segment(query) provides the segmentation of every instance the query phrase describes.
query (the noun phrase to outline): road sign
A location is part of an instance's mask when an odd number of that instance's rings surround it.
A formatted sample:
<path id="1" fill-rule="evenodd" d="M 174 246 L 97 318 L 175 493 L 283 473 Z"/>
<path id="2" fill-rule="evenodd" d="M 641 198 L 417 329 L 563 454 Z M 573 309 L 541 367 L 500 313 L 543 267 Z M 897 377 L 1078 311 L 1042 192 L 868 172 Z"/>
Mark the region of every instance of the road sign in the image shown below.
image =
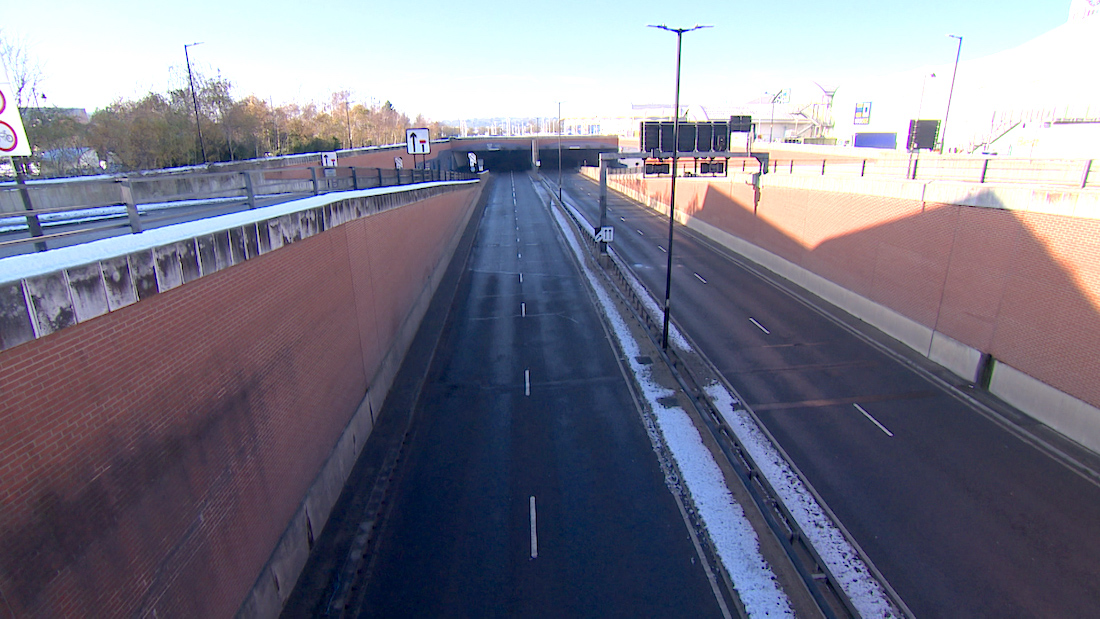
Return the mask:
<path id="1" fill-rule="evenodd" d="M 338 158 L 336 152 L 323 152 L 322 155 L 322 163 L 324 167 L 336 167 L 338 163 Z"/>
<path id="2" fill-rule="evenodd" d="M 394 157 L 395 167 L 395 168 L 399 170 L 403 169 L 403 160 L 401 157 L 397 156 L 398 157 Z"/>
<path id="3" fill-rule="evenodd" d="M 406 129 L 406 138 L 407 152 L 414 155 L 419 154 L 425 155 L 430 153 L 429 130 L 426 128 Z"/>
<path id="4" fill-rule="evenodd" d="M 613 242 L 614 236 L 614 228 L 609 226 L 604 226 L 595 234 L 595 242 L 604 242 L 609 243 Z"/>
<path id="5" fill-rule="evenodd" d="M 21 120 L 14 96 L 15 92 L 10 83 L 0 81 L 0 156 L 12 157 L 17 156 L 31 156 L 31 150 L 23 124 Z"/>

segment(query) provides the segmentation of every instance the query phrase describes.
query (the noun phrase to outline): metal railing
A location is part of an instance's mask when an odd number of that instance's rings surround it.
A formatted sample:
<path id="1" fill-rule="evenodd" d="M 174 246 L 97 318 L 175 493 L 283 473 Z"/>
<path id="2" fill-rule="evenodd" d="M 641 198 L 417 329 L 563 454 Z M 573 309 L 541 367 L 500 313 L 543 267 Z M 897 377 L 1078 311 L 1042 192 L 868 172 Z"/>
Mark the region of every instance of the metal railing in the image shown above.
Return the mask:
<path id="1" fill-rule="evenodd" d="M 303 167 L 243 171 L 201 172 L 77 179 L 62 182 L 14 183 L 0 185 L 0 249 L 15 249 L 44 251 L 49 243 L 75 235 L 115 230 L 116 234 L 137 233 L 168 221 L 189 221 L 236 210 L 252 209 L 325 193 L 429 182 L 477 178 L 474 174 L 430 169 L 394 169 L 347 167 Z"/>
<path id="2" fill-rule="evenodd" d="M 837 176 L 931 181 L 936 180 L 960 182 L 1059 186 L 1079 188 L 1100 187 L 1100 172 L 1094 170 L 1093 160 L 1039 159 L 1020 159 L 997 157 L 956 157 L 926 156 L 878 158 L 822 157 L 773 158 L 769 160 L 766 172 L 755 159 L 730 160 L 728 170 L 752 173 L 781 174 L 807 176 Z M 681 173 L 692 176 L 692 161 L 681 160 Z M 611 169 L 611 173 L 639 173 L 637 168 Z"/>

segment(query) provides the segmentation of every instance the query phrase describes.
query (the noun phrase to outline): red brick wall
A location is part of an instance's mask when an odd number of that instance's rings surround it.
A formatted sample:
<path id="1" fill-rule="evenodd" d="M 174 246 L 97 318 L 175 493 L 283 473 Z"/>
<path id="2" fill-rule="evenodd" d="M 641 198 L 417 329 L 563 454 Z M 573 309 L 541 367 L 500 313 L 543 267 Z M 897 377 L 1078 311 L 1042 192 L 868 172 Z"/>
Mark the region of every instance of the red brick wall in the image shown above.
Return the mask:
<path id="1" fill-rule="evenodd" d="M 677 209 L 782 257 L 814 273 L 998 359 L 1042 381 L 1095 406 L 1100 406 L 1100 383 L 1094 379 L 1100 339 L 1100 220 L 1021 211 L 930 203 L 874 196 L 763 186 L 759 203 L 754 208 L 753 187 L 742 182 L 681 179 L 677 184 Z M 626 185 L 668 203 L 668 179 L 634 179 Z"/>
<path id="2" fill-rule="evenodd" d="M 467 211 L 476 188 L 448 193 L 349 223 L 48 336 L 0 352 L 0 590 L 0 617 L 10 610 L 18 617 L 92 617 L 147 616 L 228 617 L 234 614 L 367 389 L 391 339 Z"/>

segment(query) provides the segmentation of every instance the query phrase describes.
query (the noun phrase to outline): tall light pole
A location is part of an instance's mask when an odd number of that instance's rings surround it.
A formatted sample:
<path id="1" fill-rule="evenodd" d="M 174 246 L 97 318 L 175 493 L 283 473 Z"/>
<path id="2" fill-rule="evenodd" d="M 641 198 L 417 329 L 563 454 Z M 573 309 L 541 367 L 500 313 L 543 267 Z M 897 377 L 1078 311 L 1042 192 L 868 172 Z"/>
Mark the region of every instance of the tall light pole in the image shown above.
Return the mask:
<path id="1" fill-rule="evenodd" d="M 676 180 L 678 160 L 680 74 L 682 43 L 682 35 L 687 32 L 712 27 L 699 25 L 689 28 L 670 28 L 664 25 L 648 25 L 651 27 L 675 33 L 677 37 L 677 49 L 675 79 L 675 89 L 673 113 L 673 135 L 671 177 L 669 222 L 669 232 L 667 252 L 666 285 L 664 307 L 662 339 L 662 348 L 667 350 L 670 318 L 670 303 L 671 277 L 673 262 L 672 258 L 673 242 Z"/>
<path id="2" fill-rule="evenodd" d="M 955 81 L 960 55 L 961 57 L 961 46 L 964 38 L 960 35 L 949 34 L 948 37 L 958 39 L 958 44 L 957 53 L 954 67 L 945 116 L 943 126 L 941 130 L 941 141 L 940 152 L 942 155 L 945 145 L 945 139 L 947 122 L 948 120 Z"/>
<path id="3" fill-rule="evenodd" d="M 920 121 L 922 112 L 923 104 L 923 100 L 925 93 L 927 81 L 928 77 L 936 78 L 936 74 L 932 73 L 930 74 L 926 73 L 923 77 L 921 94 L 918 106 L 918 111 L 916 117 Z"/>
<path id="4" fill-rule="evenodd" d="M 782 98 L 786 91 L 782 89 L 771 98 L 771 118 L 769 128 L 769 143 L 773 142 L 774 138 L 775 106 L 778 100 Z"/>
<path id="5" fill-rule="evenodd" d="M 346 122 L 348 138 L 348 147 L 349 149 L 353 148 L 352 133 L 350 121 L 350 117 L 348 96 L 345 96 L 345 110 Z"/>
<path id="6" fill-rule="evenodd" d="M 203 160 L 203 164 L 207 164 L 207 157 L 201 131 L 201 126 L 196 93 L 194 85 L 191 67 L 189 60 L 188 48 L 192 46 L 202 45 L 202 42 L 197 42 L 184 45 L 185 56 L 188 72 L 190 89 L 192 94 L 196 123 L 196 127 Z"/>
<path id="7" fill-rule="evenodd" d="M 558 127 L 558 192 L 559 202 L 562 202 L 562 133 L 561 110 L 561 103 L 559 100 L 558 105 L 558 116 L 557 121 Z"/>

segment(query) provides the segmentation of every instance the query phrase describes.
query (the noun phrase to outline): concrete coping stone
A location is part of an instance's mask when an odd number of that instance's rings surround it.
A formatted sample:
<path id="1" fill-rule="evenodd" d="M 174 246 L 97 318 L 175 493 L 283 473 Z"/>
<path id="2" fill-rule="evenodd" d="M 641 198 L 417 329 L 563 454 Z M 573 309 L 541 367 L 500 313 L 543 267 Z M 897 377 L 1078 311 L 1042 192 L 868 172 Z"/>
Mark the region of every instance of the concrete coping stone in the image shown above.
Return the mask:
<path id="1" fill-rule="evenodd" d="M 398 207 L 479 182 L 478 180 L 434 182 L 329 193 L 280 204 L 47 251 L 0 259 L 0 350 L 4 350 L 118 309 L 353 220 Z"/>

